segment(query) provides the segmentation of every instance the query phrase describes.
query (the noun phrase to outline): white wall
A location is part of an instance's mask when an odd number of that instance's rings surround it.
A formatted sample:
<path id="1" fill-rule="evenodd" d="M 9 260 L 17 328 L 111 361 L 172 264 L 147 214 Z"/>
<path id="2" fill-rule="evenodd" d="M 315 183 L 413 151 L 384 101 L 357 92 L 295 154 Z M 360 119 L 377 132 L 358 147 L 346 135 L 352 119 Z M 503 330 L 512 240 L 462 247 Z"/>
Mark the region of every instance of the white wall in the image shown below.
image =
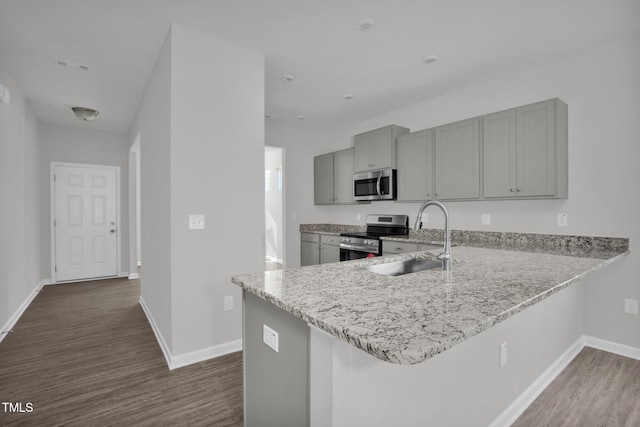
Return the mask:
<path id="1" fill-rule="evenodd" d="M 140 133 L 141 153 L 141 218 L 143 267 L 141 271 L 142 297 L 166 347 L 165 352 L 174 366 L 199 360 L 239 348 L 241 337 L 241 291 L 229 281 L 232 275 L 264 269 L 264 56 L 175 24 L 166 40 L 129 134 L 130 142 Z M 205 230 L 192 230 L 188 227 L 190 214 L 205 214 Z M 235 297 L 235 310 L 223 311 L 225 296 Z"/>
<path id="2" fill-rule="evenodd" d="M 171 195 L 172 292 L 174 354 L 187 353 L 241 339 L 241 291 L 229 280 L 234 274 L 262 271 L 264 266 L 264 59 L 262 55 L 183 27 L 174 26 L 172 31 L 171 106 Z M 188 230 L 188 214 L 205 214 L 207 229 L 198 231 Z M 224 296 L 234 296 L 236 310 L 223 312 Z"/>
<path id="3" fill-rule="evenodd" d="M 159 335 L 163 349 L 170 351 L 172 345 L 171 276 L 171 254 L 170 221 L 171 198 L 169 190 L 170 186 L 170 160 L 171 79 L 171 34 L 169 31 L 149 80 L 129 133 L 129 142 L 133 145 L 139 136 L 140 146 L 138 151 L 140 155 L 140 243 L 144 256 L 144 265 L 140 273 L 141 299 L 154 323 L 155 332 Z"/>
<path id="4" fill-rule="evenodd" d="M 18 87 L 14 83 L 13 79 L 0 67 L 0 82 L 10 90 L 11 102 L 0 104 L 0 198 L 2 205 L 0 212 L 0 329 L 12 321 L 23 303 L 32 296 L 34 291 L 45 277 L 46 272 L 42 267 L 40 247 L 45 244 L 42 238 L 39 220 L 39 213 L 42 208 L 39 188 L 38 141 L 39 124 Z"/>
<path id="5" fill-rule="evenodd" d="M 44 243 L 41 247 L 42 269 L 50 274 L 51 264 L 50 241 L 50 186 L 49 177 L 50 165 L 51 161 L 116 166 L 120 168 L 120 208 L 121 222 L 118 227 L 121 240 L 120 254 L 121 260 L 121 273 L 129 273 L 129 242 L 128 175 L 128 140 L 126 134 L 46 124 L 42 124 L 40 128 L 40 160 L 39 167 L 41 202 L 43 207 L 40 211 L 40 222 L 43 234 Z"/>
<path id="6" fill-rule="evenodd" d="M 576 54 L 512 76 L 491 79 L 415 106 L 383 115 L 338 131 L 328 137 L 325 152 L 352 146 L 352 135 L 390 124 L 397 124 L 415 131 L 542 100 L 558 97 L 569 105 L 569 199 L 563 200 L 467 202 L 448 202 L 453 229 L 527 232 L 628 237 L 631 241 L 631 256 L 609 268 L 597 279 L 587 279 L 585 298 L 585 334 L 640 348 L 640 318 L 623 313 L 623 298 L 640 298 L 640 259 L 634 251 L 640 238 L 640 178 L 638 165 L 640 161 L 640 120 L 640 35 L 632 34 L 627 38 L 596 46 Z M 376 202 L 369 205 L 302 208 L 312 203 L 311 199 L 298 200 L 289 198 L 288 210 L 299 210 L 298 222 L 287 227 L 297 229 L 298 224 L 328 221 L 333 223 L 364 224 L 364 219 L 356 221 L 356 213 L 389 213 L 408 214 L 414 221 L 419 204 L 389 202 Z M 301 170 L 298 176 L 288 177 L 306 188 L 310 197 L 313 181 L 311 171 Z M 443 222 L 438 211 L 427 211 L 429 220 L 424 227 L 442 228 Z M 568 213 L 569 225 L 565 229 L 556 226 L 556 213 Z M 314 138 L 299 134 L 301 139 L 295 142 L 303 147 L 314 142 Z M 480 225 L 482 213 L 491 213 L 491 226 Z M 300 156 L 312 156 L 312 148 Z M 299 257 L 299 253 L 287 255 L 291 258 Z M 309 157 L 299 162 L 312 162 Z"/>
<path id="7" fill-rule="evenodd" d="M 284 256 L 283 247 L 284 243 L 283 236 L 283 204 L 284 186 L 279 187 L 278 176 L 283 166 L 283 149 L 278 147 L 265 147 L 265 252 L 265 256 L 270 259 L 282 261 Z M 269 175 L 268 183 L 266 177 L 267 171 Z"/>
<path id="8" fill-rule="evenodd" d="M 300 266 L 300 243 L 299 224 L 304 223 L 322 223 L 327 221 L 332 207 L 320 206 L 314 206 L 313 183 L 313 156 L 331 151 L 327 147 L 327 135 L 320 133 L 312 132 L 272 125 L 266 125 L 266 143 L 270 146 L 285 147 L 284 169 L 285 173 L 285 209 L 284 213 L 285 241 L 285 263 L 287 268 Z"/>

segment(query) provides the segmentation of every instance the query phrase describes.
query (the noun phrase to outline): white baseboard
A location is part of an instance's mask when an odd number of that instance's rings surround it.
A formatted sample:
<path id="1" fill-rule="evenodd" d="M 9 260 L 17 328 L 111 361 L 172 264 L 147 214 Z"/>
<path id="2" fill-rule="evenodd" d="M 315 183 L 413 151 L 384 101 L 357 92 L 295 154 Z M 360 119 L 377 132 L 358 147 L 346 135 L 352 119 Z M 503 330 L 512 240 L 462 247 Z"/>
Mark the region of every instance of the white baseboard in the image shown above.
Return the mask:
<path id="1" fill-rule="evenodd" d="M 143 310 L 146 316 L 153 331 L 157 341 L 162 351 L 168 366 L 171 370 L 171 360 L 172 358 L 171 351 L 163 337 L 152 315 L 142 297 L 140 295 L 139 303 Z"/>
<path id="2" fill-rule="evenodd" d="M 600 350 L 605 351 L 638 360 L 640 360 L 640 348 L 637 348 L 594 337 L 588 336 L 583 336 L 584 341 L 584 345 L 590 347 Z"/>
<path id="3" fill-rule="evenodd" d="M 583 339 L 581 336 L 576 342 L 557 359 L 519 396 L 490 424 L 490 427 L 510 426 L 531 404 L 570 362 L 574 359 L 584 346 Z"/>
<path id="4" fill-rule="evenodd" d="M 231 353 L 243 350 L 243 344 L 242 339 L 233 341 L 195 351 L 175 356 L 173 356 L 169 367 L 171 370 L 207 360 L 225 355 Z"/>
<path id="5" fill-rule="evenodd" d="M 241 351 L 244 347 L 241 339 L 206 348 L 192 352 L 174 356 L 163 337 L 141 295 L 139 301 L 141 306 L 152 328 L 167 363 L 169 369 L 171 370 L 225 355 L 234 352 Z"/>
<path id="6" fill-rule="evenodd" d="M 0 343 L 5 338 L 15 325 L 24 312 L 35 298 L 45 284 L 47 284 L 48 280 L 41 280 L 14 313 L 7 321 L 0 330 Z"/>
<path id="7" fill-rule="evenodd" d="M 129 274 L 128 277 L 129 280 L 139 279 L 140 277 L 139 278 L 139 273 L 131 273 L 133 274 Z"/>
<path id="8" fill-rule="evenodd" d="M 548 368 L 490 424 L 490 427 L 496 427 L 509 426 L 514 423 L 517 419 L 549 385 L 576 356 L 586 346 L 631 358 L 640 360 L 640 348 L 633 347 L 585 335 L 583 335 Z"/>

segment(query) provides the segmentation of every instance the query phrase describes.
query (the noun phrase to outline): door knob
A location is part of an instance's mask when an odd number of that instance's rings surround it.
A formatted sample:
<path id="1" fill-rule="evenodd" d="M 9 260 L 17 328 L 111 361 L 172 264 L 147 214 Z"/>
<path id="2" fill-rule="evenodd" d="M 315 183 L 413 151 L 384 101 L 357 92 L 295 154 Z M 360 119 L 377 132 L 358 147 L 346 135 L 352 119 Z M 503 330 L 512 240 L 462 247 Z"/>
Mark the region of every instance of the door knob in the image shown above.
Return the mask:
<path id="1" fill-rule="evenodd" d="M 111 229 L 110 231 L 111 233 L 115 233 L 117 231 L 115 229 Z"/>

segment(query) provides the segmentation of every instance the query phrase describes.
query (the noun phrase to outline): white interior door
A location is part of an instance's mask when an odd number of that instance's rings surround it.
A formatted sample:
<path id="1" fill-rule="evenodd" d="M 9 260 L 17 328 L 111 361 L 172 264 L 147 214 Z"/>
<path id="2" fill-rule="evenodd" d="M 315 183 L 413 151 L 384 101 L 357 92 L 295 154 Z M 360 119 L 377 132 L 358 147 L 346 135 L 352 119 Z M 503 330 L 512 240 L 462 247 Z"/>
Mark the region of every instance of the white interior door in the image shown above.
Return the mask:
<path id="1" fill-rule="evenodd" d="M 117 235 L 118 231 L 118 202 L 117 198 L 118 168 L 80 165 L 53 165 L 53 197 L 54 225 L 55 281 L 69 281 L 114 276 L 118 273 Z"/>

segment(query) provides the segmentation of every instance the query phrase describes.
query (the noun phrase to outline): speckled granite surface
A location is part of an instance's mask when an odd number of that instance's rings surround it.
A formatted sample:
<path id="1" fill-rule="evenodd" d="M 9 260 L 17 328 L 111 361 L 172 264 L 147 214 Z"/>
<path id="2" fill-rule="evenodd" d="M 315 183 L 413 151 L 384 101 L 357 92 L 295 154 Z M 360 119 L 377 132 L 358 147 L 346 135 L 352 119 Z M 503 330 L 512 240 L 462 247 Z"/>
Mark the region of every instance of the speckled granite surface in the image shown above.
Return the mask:
<path id="1" fill-rule="evenodd" d="M 570 256 L 545 253 L 463 246 L 453 247 L 454 264 L 452 272 L 429 270 L 395 277 L 376 274 L 362 268 L 367 265 L 417 257 L 429 257 L 423 252 L 336 263 L 236 276 L 231 279 L 233 283 L 329 333 L 382 360 L 400 364 L 415 364 L 434 356 L 532 305 L 624 256 L 629 251 L 622 245 L 614 254 L 609 246 L 600 252 L 597 248 L 590 249 L 591 257 L 577 256 L 574 250 L 566 249 Z"/>
<path id="2" fill-rule="evenodd" d="M 625 238 L 620 238 L 589 236 L 501 232 L 452 230 L 452 244 L 456 246 L 460 245 L 499 249 L 584 257 L 609 258 L 629 249 L 629 240 Z M 407 236 L 389 237 L 382 237 L 383 240 L 423 243 L 435 243 L 442 242 L 444 231 L 440 229 L 424 229 L 417 231 L 411 230 Z M 318 224 L 300 224 L 300 232 L 307 232 L 338 235 L 342 232 L 365 231 L 367 227 L 354 225 Z"/>

